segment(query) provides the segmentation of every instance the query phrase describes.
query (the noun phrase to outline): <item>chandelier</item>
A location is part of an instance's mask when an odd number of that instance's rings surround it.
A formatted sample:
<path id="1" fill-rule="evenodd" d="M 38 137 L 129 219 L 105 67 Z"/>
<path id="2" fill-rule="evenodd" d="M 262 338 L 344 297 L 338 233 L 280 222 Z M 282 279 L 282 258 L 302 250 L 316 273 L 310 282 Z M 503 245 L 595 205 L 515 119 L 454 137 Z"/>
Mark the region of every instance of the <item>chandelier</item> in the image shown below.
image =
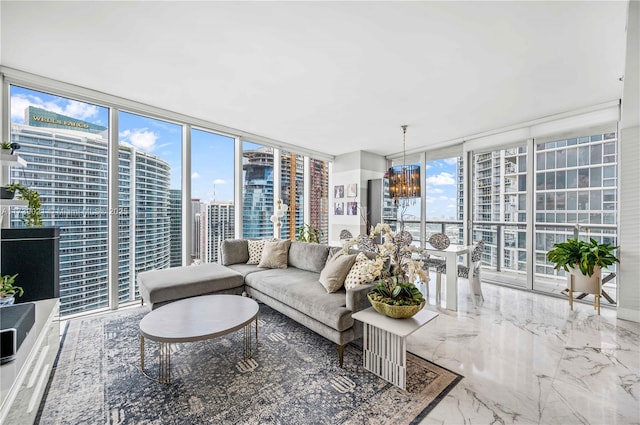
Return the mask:
<path id="1" fill-rule="evenodd" d="M 401 199 L 419 198 L 421 196 L 420 177 L 420 166 L 416 164 L 406 165 L 406 135 L 407 125 L 402 125 L 403 135 L 403 165 L 393 166 L 388 170 L 389 184 L 389 193 L 390 197 L 396 200 Z"/>

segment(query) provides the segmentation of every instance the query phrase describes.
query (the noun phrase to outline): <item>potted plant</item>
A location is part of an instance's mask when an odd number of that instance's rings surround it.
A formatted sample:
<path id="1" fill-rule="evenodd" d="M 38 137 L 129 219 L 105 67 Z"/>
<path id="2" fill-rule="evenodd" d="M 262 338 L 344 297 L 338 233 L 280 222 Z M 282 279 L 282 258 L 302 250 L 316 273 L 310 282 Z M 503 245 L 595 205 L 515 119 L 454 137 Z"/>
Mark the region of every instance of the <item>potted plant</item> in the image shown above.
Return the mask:
<path id="1" fill-rule="evenodd" d="M 22 296 L 24 292 L 22 287 L 15 286 L 14 283 L 16 278 L 18 274 L 12 275 L 4 275 L 0 276 L 0 306 L 10 305 L 14 303 L 15 296 Z"/>
<path id="2" fill-rule="evenodd" d="M 15 152 L 13 151 L 20 149 L 20 144 L 13 142 L 9 142 L 5 141 L 5 142 L 0 143 L 0 148 L 4 151 L 11 155 Z"/>
<path id="3" fill-rule="evenodd" d="M 5 188 L 12 193 L 18 192 L 18 199 L 25 200 L 28 202 L 28 211 L 22 219 L 23 223 L 28 227 L 42 226 L 42 222 L 41 203 L 39 193 L 35 190 L 29 188 L 20 183 L 12 183 Z"/>
<path id="4" fill-rule="evenodd" d="M 550 262 L 555 263 L 555 270 L 563 269 L 573 275 L 574 279 L 572 291 L 585 293 L 598 294 L 600 290 L 601 270 L 620 261 L 612 252 L 619 247 L 606 243 L 600 243 L 591 237 L 589 241 L 580 240 L 575 237 L 564 242 L 554 244 L 554 248 L 547 253 L 547 258 Z"/>
<path id="5" fill-rule="evenodd" d="M 299 241 L 314 243 L 320 243 L 322 235 L 322 232 L 318 229 L 308 224 L 304 224 L 296 230 L 296 240 Z"/>

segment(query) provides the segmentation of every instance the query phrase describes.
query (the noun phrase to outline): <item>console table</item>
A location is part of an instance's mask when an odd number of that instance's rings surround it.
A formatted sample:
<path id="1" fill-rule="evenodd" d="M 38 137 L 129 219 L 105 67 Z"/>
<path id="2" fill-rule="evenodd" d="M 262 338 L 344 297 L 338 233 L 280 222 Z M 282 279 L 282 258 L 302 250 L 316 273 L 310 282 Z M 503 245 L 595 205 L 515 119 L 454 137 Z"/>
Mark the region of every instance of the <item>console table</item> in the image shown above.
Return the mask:
<path id="1" fill-rule="evenodd" d="M 29 424 L 34 422 L 43 395 L 60 345 L 60 330 L 58 317 L 59 305 L 59 298 L 53 298 L 35 301 L 35 323 L 17 352 L 14 360 L 0 366 L 0 423 L 15 424 Z"/>

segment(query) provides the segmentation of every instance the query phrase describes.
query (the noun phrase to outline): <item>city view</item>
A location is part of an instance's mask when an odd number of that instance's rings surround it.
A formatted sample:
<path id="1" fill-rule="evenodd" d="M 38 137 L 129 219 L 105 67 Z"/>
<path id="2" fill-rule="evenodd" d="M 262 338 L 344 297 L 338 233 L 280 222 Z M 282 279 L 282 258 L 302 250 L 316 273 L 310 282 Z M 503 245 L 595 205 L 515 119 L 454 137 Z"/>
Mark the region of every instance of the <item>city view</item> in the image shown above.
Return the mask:
<path id="1" fill-rule="evenodd" d="M 11 141 L 21 144 L 19 154 L 27 163 L 27 167 L 11 169 L 11 181 L 22 183 L 38 191 L 42 201 L 43 225 L 61 227 L 60 258 L 61 312 L 66 315 L 108 306 L 108 214 L 118 214 L 118 294 L 120 303 L 139 299 L 135 277 L 140 271 L 182 266 L 182 201 L 181 178 L 182 132 L 181 125 L 119 111 L 118 116 L 118 207 L 112 212 L 108 207 L 109 122 L 107 108 L 11 86 Z M 217 262 L 218 247 L 221 240 L 235 237 L 234 193 L 234 138 L 197 129 L 191 133 L 192 155 L 191 189 L 192 231 L 189 264 Z M 274 150 L 244 141 L 243 146 L 243 237 L 273 237 L 272 215 L 274 198 Z M 280 199 L 289 206 L 289 213 L 282 218 L 282 237 L 294 237 L 296 228 L 303 224 L 303 156 L 281 151 Z M 310 177 L 312 188 L 310 222 L 327 233 L 328 166 L 325 161 L 310 159 Z M 27 210 L 14 206 L 11 210 L 11 227 L 22 227 L 21 218 Z"/>
<path id="2" fill-rule="evenodd" d="M 309 224 L 322 230 L 326 243 L 328 232 L 328 162 L 281 150 L 277 159 L 273 148 L 242 140 L 242 235 L 236 235 L 234 195 L 235 138 L 199 129 L 191 129 L 191 245 L 183 262 L 182 231 L 182 125 L 118 110 L 118 207 L 112 212 L 108 208 L 110 122 L 108 108 L 11 86 L 11 141 L 21 144 L 19 155 L 28 162 L 25 168 L 12 168 L 11 178 L 40 192 L 44 225 L 61 227 L 60 259 L 61 313 L 71 314 L 108 306 L 108 214 L 118 214 L 118 296 L 120 303 L 139 299 L 135 277 L 140 271 L 217 261 L 220 240 L 237 237 L 258 238 L 273 236 L 274 203 L 279 200 L 289 208 L 281 221 L 280 238 L 295 238 L 296 229 L 304 224 L 304 203 L 309 202 Z M 562 285 L 564 272 L 555 271 L 544 255 L 556 243 L 576 233 L 617 245 L 617 136 L 614 129 L 593 134 L 576 134 L 571 137 L 528 142 L 510 148 L 472 154 L 471 161 L 472 241 L 484 240 L 483 266 L 486 280 L 524 287 L 528 264 L 526 238 L 529 222 L 534 226 L 534 289 L 556 293 Z M 455 243 L 463 243 L 464 174 L 462 156 L 425 162 L 425 238 L 442 231 Z M 420 204 L 417 200 L 403 203 L 404 228 L 412 233 L 415 244 L 420 244 Z M 12 207 L 11 226 L 20 227 L 24 209 Z M 386 219 L 392 223 L 399 218 L 394 209 Z M 535 174 L 527 174 L 528 163 L 534 163 Z M 615 295 L 615 278 L 607 284 Z M 534 197 L 527 199 L 528 189 Z"/>

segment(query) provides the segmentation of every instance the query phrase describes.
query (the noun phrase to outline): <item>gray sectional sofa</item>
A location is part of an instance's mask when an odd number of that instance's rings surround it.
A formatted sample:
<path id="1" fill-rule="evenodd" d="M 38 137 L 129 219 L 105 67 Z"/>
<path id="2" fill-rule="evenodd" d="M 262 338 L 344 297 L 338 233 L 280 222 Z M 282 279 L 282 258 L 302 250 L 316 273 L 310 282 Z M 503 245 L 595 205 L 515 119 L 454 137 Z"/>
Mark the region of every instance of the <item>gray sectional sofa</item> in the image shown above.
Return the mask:
<path id="1" fill-rule="evenodd" d="M 153 308 L 174 300 L 213 293 L 246 293 L 253 298 L 267 305 L 337 344 L 340 366 L 342 366 L 344 346 L 361 336 L 361 326 L 355 323 L 352 314 L 370 306 L 366 296 L 374 284 L 365 284 L 349 290 L 341 289 L 334 293 L 328 293 L 319 280 L 320 274 L 330 257 L 341 249 L 325 245 L 294 241 L 290 243 L 287 259 L 287 268 L 264 268 L 248 264 L 249 254 L 248 240 L 243 239 L 224 240 L 220 247 L 220 264 L 207 264 L 143 272 L 138 275 L 138 282 L 142 299 Z"/>

